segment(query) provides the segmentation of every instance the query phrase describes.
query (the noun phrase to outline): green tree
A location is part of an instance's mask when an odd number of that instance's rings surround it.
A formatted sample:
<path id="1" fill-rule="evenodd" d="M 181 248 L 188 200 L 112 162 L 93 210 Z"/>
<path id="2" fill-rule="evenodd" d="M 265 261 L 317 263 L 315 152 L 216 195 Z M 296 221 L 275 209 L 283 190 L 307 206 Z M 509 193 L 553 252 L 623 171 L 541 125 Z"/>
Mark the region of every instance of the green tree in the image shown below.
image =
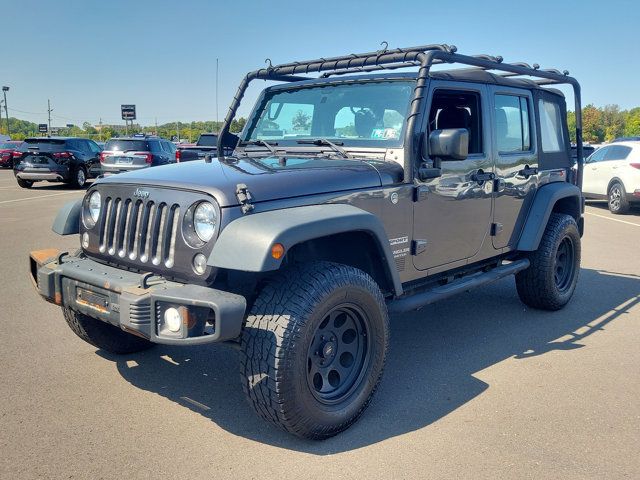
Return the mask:
<path id="1" fill-rule="evenodd" d="M 311 118 L 309 114 L 307 114 L 301 110 L 298 110 L 292 120 L 292 126 L 293 130 L 298 131 L 306 131 L 310 130 L 311 124 Z"/>
<path id="2" fill-rule="evenodd" d="M 636 107 L 627 112 L 625 117 L 624 136 L 640 136 L 640 107 Z"/>

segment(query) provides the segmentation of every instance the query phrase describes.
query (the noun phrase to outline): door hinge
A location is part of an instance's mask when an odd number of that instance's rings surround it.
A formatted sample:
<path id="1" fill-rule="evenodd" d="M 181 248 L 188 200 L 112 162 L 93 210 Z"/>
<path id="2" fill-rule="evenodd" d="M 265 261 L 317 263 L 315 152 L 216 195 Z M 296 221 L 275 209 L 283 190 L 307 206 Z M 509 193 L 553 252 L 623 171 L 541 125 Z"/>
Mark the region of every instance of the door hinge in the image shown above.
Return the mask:
<path id="1" fill-rule="evenodd" d="M 244 184 L 237 184 L 236 189 L 236 196 L 241 206 L 241 211 L 242 209 L 243 214 L 247 214 L 254 209 L 254 206 L 250 203 L 252 199 L 252 196 L 248 189 L 248 187 Z"/>
<path id="2" fill-rule="evenodd" d="M 429 187 L 422 185 L 415 187 L 413 193 L 413 201 L 415 202 L 419 202 L 425 200 L 428 196 L 429 191 Z"/>
<path id="3" fill-rule="evenodd" d="M 503 224 L 499 223 L 492 223 L 491 226 L 491 236 L 498 236 L 503 230 Z"/>
<path id="4" fill-rule="evenodd" d="M 421 239 L 417 239 L 412 241 L 411 251 L 412 255 L 418 255 L 422 253 L 426 250 L 427 246 L 427 240 Z"/>

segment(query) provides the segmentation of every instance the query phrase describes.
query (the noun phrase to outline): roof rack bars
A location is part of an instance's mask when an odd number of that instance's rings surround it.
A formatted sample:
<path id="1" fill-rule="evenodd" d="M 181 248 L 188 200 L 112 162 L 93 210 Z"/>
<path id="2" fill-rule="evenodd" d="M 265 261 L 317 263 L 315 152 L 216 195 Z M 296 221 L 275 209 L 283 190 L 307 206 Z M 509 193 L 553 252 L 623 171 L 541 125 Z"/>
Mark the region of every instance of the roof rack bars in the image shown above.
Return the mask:
<path id="1" fill-rule="evenodd" d="M 228 135 L 230 126 L 251 81 L 258 79 L 288 82 L 294 82 L 316 78 L 308 75 L 316 73 L 325 78 L 335 75 L 397 69 L 407 67 L 419 67 L 406 128 L 404 146 L 405 151 L 404 182 L 413 182 L 414 170 L 418 167 L 419 147 L 412 134 L 420 109 L 431 66 L 442 64 L 456 64 L 467 65 L 476 69 L 495 71 L 506 77 L 533 77 L 538 85 L 548 85 L 567 84 L 573 87 L 575 103 L 576 123 L 576 137 L 578 166 L 577 185 L 582 186 L 582 129 L 580 84 L 566 70 L 562 72 L 556 69 L 541 69 L 538 64 L 530 65 L 524 62 L 506 63 L 501 56 L 481 55 L 470 56 L 457 53 L 457 46 L 444 44 L 433 44 L 415 47 L 388 49 L 385 41 L 384 48 L 378 51 L 334 57 L 272 65 L 271 60 L 266 59 L 267 67 L 248 73 L 242 80 L 233 98 L 219 135 L 217 148 L 219 159 L 224 160 L 223 139 Z"/>

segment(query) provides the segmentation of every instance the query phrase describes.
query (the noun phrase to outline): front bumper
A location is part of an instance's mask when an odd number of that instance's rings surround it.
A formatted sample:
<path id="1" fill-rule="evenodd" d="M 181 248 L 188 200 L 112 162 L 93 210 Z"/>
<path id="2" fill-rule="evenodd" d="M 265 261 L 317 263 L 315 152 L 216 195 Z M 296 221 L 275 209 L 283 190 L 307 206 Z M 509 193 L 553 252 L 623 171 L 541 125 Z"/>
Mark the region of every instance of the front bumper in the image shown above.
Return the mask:
<path id="1" fill-rule="evenodd" d="M 246 308 L 246 300 L 242 296 L 202 286 L 172 282 L 149 273 L 135 273 L 101 264 L 83 256 L 75 257 L 52 249 L 30 252 L 30 274 L 38 293 L 48 301 L 109 323 L 135 335 L 141 336 L 155 343 L 179 345 L 191 345 L 232 340 L 240 336 Z M 179 332 L 172 332 L 163 326 L 163 315 L 166 308 L 175 308 L 180 312 L 182 321 Z"/>

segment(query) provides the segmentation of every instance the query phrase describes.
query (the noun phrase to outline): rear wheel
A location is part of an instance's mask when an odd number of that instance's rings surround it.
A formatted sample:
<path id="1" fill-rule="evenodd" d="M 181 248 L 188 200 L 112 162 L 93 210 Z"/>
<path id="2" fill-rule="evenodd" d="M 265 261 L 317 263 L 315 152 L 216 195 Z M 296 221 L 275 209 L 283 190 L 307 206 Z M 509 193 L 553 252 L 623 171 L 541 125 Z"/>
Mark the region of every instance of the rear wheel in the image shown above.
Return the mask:
<path id="1" fill-rule="evenodd" d="M 21 179 L 17 179 L 17 181 L 18 185 L 22 188 L 31 188 L 33 185 L 33 181 L 25 180 Z"/>
<path id="2" fill-rule="evenodd" d="M 549 220 L 538 249 L 529 255 L 530 264 L 529 268 L 516 274 L 516 285 L 518 294 L 522 302 L 531 307 L 548 310 L 558 310 L 564 307 L 570 300 L 575 290 L 579 274 L 580 266 L 581 247 L 579 230 L 573 216 L 553 213 Z"/>
<path id="3" fill-rule="evenodd" d="M 624 186 L 619 182 L 614 182 L 609 189 L 608 194 L 608 206 L 610 211 L 615 214 L 624 214 L 628 212 L 630 207 L 629 203 L 626 197 L 626 192 Z"/>
<path id="4" fill-rule="evenodd" d="M 252 406 L 261 417 L 298 436 L 311 439 L 325 439 L 345 430 L 357 420 L 368 405 L 382 374 L 389 337 L 388 316 L 384 299 L 377 285 L 369 275 L 355 268 L 328 262 L 315 262 L 302 266 L 297 266 L 278 274 L 259 294 L 246 321 L 242 336 L 241 375 L 244 390 Z"/>
<path id="5" fill-rule="evenodd" d="M 63 308 L 64 317 L 71 330 L 80 338 L 90 344 L 100 349 L 117 354 L 122 354 L 133 353 L 145 350 L 151 348 L 154 344 L 143 338 L 135 336 L 124 331 L 112 325 L 102 321 L 72 310 L 68 308 Z"/>
<path id="6" fill-rule="evenodd" d="M 74 188 L 82 188 L 86 185 L 87 175 L 86 170 L 82 166 L 78 166 L 74 175 L 71 183 Z"/>

